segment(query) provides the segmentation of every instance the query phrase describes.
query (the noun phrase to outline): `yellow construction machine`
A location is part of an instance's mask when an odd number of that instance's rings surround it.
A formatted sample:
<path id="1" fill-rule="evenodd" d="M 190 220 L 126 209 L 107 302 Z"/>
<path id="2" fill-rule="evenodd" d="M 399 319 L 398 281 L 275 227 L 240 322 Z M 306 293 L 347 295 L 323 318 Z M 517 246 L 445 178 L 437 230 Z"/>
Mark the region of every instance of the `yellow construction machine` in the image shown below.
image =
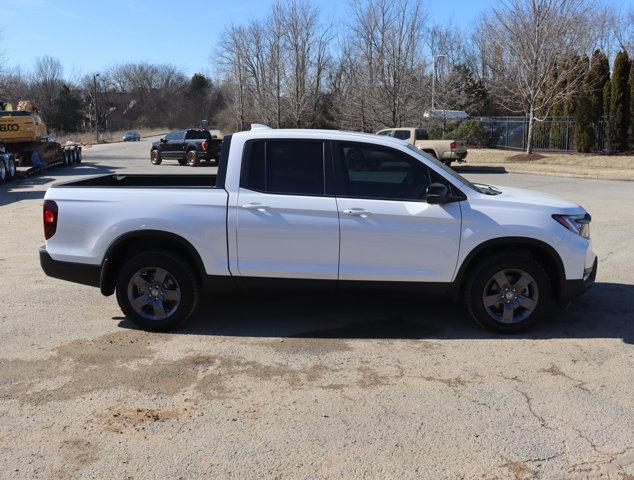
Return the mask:
<path id="1" fill-rule="evenodd" d="M 81 146 L 73 143 L 62 146 L 49 133 L 46 124 L 42 121 L 35 103 L 31 101 L 19 101 L 15 107 L 6 100 L 0 100 L 0 143 L 7 152 L 14 155 L 16 164 L 20 173 L 29 173 L 58 165 L 67 165 L 81 161 Z"/>

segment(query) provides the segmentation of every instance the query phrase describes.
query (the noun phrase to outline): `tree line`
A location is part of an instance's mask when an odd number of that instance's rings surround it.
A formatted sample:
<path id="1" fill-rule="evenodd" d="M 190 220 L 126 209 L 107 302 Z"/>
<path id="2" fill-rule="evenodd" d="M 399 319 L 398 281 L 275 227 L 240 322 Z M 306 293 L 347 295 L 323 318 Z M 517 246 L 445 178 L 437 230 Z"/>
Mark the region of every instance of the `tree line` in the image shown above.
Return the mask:
<path id="1" fill-rule="evenodd" d="M 188 78 L 180 69 L 168 64 L 128 63 L 117 65 L 103 71 L 76 78 L 65 78 L 60 60 L 49 56 L 44 56 L 36 60 L 31 71 L 26 72 L 18 68 L 6 69 L 0 73 L 0 97 L 15 102 L 20 99 L 31 99 L 35 101 L 42 117 L 53 131 L 59 133 L 87 131 L 95 128 L 97 122 L 101 130 L 187 126 L 199 125 L 201 120 L 214 118 L 225 106 L 222 90 L 207 76 L 198 73 Z"/>
<path id="2" fill-rule="evenodd" d="M 532 151 L 532 138 L 544 128 L 543 118 L 557 116 L 574 118 L 573 145 L 582 152 L 597 149 L 599 126 L 605 125 L 606 137 L 602 143 L 608 151 L 626 151 L 634 141 L 632 129 L 634 72 L 628 53 L 634 50 L 634 12 L 623 13 L 599 6 L 592 0 L 499 0 L 465 32 L 452 25 L 438 25 L 429 20 L 422 0 L 352 0 L 342 21 L 330 22 L 310 0 L 290 0 L 273 4 L 266 17 L 226 27 L 218 44 L 209 48 L 213 75 L 195 74 L 190 78 L 172 64 L 126 63 L 77 78 L 65 77 L 59 60 L 46 56 L 38 59 L 30 71 L 0 67 L 0 97 L 11 99 L 32 98 L 40 105 L 43 116 L 54 130 L 62 132 L 92 129 L 97 120 L 101 129 L 196 126 L 204 119 L 226 131 L 244 130 L 251 123 L 264 123 L 274 127 L 335 128 L 373 132 L 385 127 L 421 125 L 427 122 L 425 112 L 462 109 L 472 116 L 525 115 L 529 130 L 527 151 Z"/>

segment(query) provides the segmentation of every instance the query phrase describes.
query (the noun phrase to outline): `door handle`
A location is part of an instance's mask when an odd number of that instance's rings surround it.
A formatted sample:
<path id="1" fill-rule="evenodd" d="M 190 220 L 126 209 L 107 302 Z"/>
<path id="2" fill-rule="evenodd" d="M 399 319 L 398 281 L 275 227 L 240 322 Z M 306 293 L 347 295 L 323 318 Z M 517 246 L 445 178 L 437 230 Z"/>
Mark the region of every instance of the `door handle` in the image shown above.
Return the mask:
<path id="1" fill-rule="evenodd" d="M 362 217 L 360 218 L 366 218 L 371 215 L 371 212 L 367 211 L 367 210 L 359 208 L 354 208 L 350 209 L 347 209 L 343 210 L 343 213 L 349 215 Z"/>
<path id="2" fill-rule="evenodd" d="M 257 210 L 261 212 L 265 212 L 269 210 L 271 208 L 267 205 L 265 205 L 260 203 L 252 202 L 254 203 L 250 203 L 243 205 L 242 204 L 242 208 L 250 210 Z"/>

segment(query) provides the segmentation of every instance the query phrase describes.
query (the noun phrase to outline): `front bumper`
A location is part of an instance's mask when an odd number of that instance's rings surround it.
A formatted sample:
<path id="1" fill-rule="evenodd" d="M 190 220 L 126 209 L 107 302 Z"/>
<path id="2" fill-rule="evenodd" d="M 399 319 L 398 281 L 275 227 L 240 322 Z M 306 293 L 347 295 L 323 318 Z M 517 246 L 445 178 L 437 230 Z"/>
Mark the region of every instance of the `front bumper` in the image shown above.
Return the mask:
<path id="1" fill-rule="evenodd" d="M 40 262 L 42 269 L 47 276 L 85 285 L 96 287 L 100 287 L 101 265 L 94 265 L 54 260 L 46 250 L 46 246 L 42 246 L 39 250 Z"/>
<path id="2" fill-rule="evenodd" d="M 560 301 L 569 301 L 580 296 L 595 283 L 598 266 L 598 259 L 596 256 L 592 267 L 584 271 L 584 276 L 582 279 L 572 280 L 564 280 L 560 294 Z"/>

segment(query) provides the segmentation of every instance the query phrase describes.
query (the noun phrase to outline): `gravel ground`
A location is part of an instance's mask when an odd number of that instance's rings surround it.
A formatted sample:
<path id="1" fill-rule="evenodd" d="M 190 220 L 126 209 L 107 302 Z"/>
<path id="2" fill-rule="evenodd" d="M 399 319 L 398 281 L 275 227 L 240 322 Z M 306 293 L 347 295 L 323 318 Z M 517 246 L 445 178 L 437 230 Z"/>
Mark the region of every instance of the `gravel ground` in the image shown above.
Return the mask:
<path id="1" fill-rule="evenodd" d="M 51 181 L 95 173 L 143 171 L 184 172 L 187 167 L 149 165 L 147 143 L 99 145 L 86 151 L 84 164 L 0 187 L 0 322 L 3 344 L 0 354 L 0 479 L 143 478 L 301 479 L 305 478 L 504 479 L 634 478 L 633 342 L 634 338 L 634 256 L 632 247 L 634 192 L 633 183 L 531 175 L 469 173 L 470 178 L 499 185 L 523 186 L 580 201 L 593 215 L 593 239 L 601 262 L 596 286 L 567 309 L 557 308 L 547 320 L 527 334 L 505 338 L 475 327 L 460 308 L 424 299 L 312 296 L 210 297 L 185 329 L 168 335 L 140 332 L 121 315 L 114 298 L 103 298 L 97 290 L 45 277 L 39 268 L 37 250 L 42 241 L 41 208 L 43 193 Z M 194 171 L 210 172 L 209 166 Z"/>

